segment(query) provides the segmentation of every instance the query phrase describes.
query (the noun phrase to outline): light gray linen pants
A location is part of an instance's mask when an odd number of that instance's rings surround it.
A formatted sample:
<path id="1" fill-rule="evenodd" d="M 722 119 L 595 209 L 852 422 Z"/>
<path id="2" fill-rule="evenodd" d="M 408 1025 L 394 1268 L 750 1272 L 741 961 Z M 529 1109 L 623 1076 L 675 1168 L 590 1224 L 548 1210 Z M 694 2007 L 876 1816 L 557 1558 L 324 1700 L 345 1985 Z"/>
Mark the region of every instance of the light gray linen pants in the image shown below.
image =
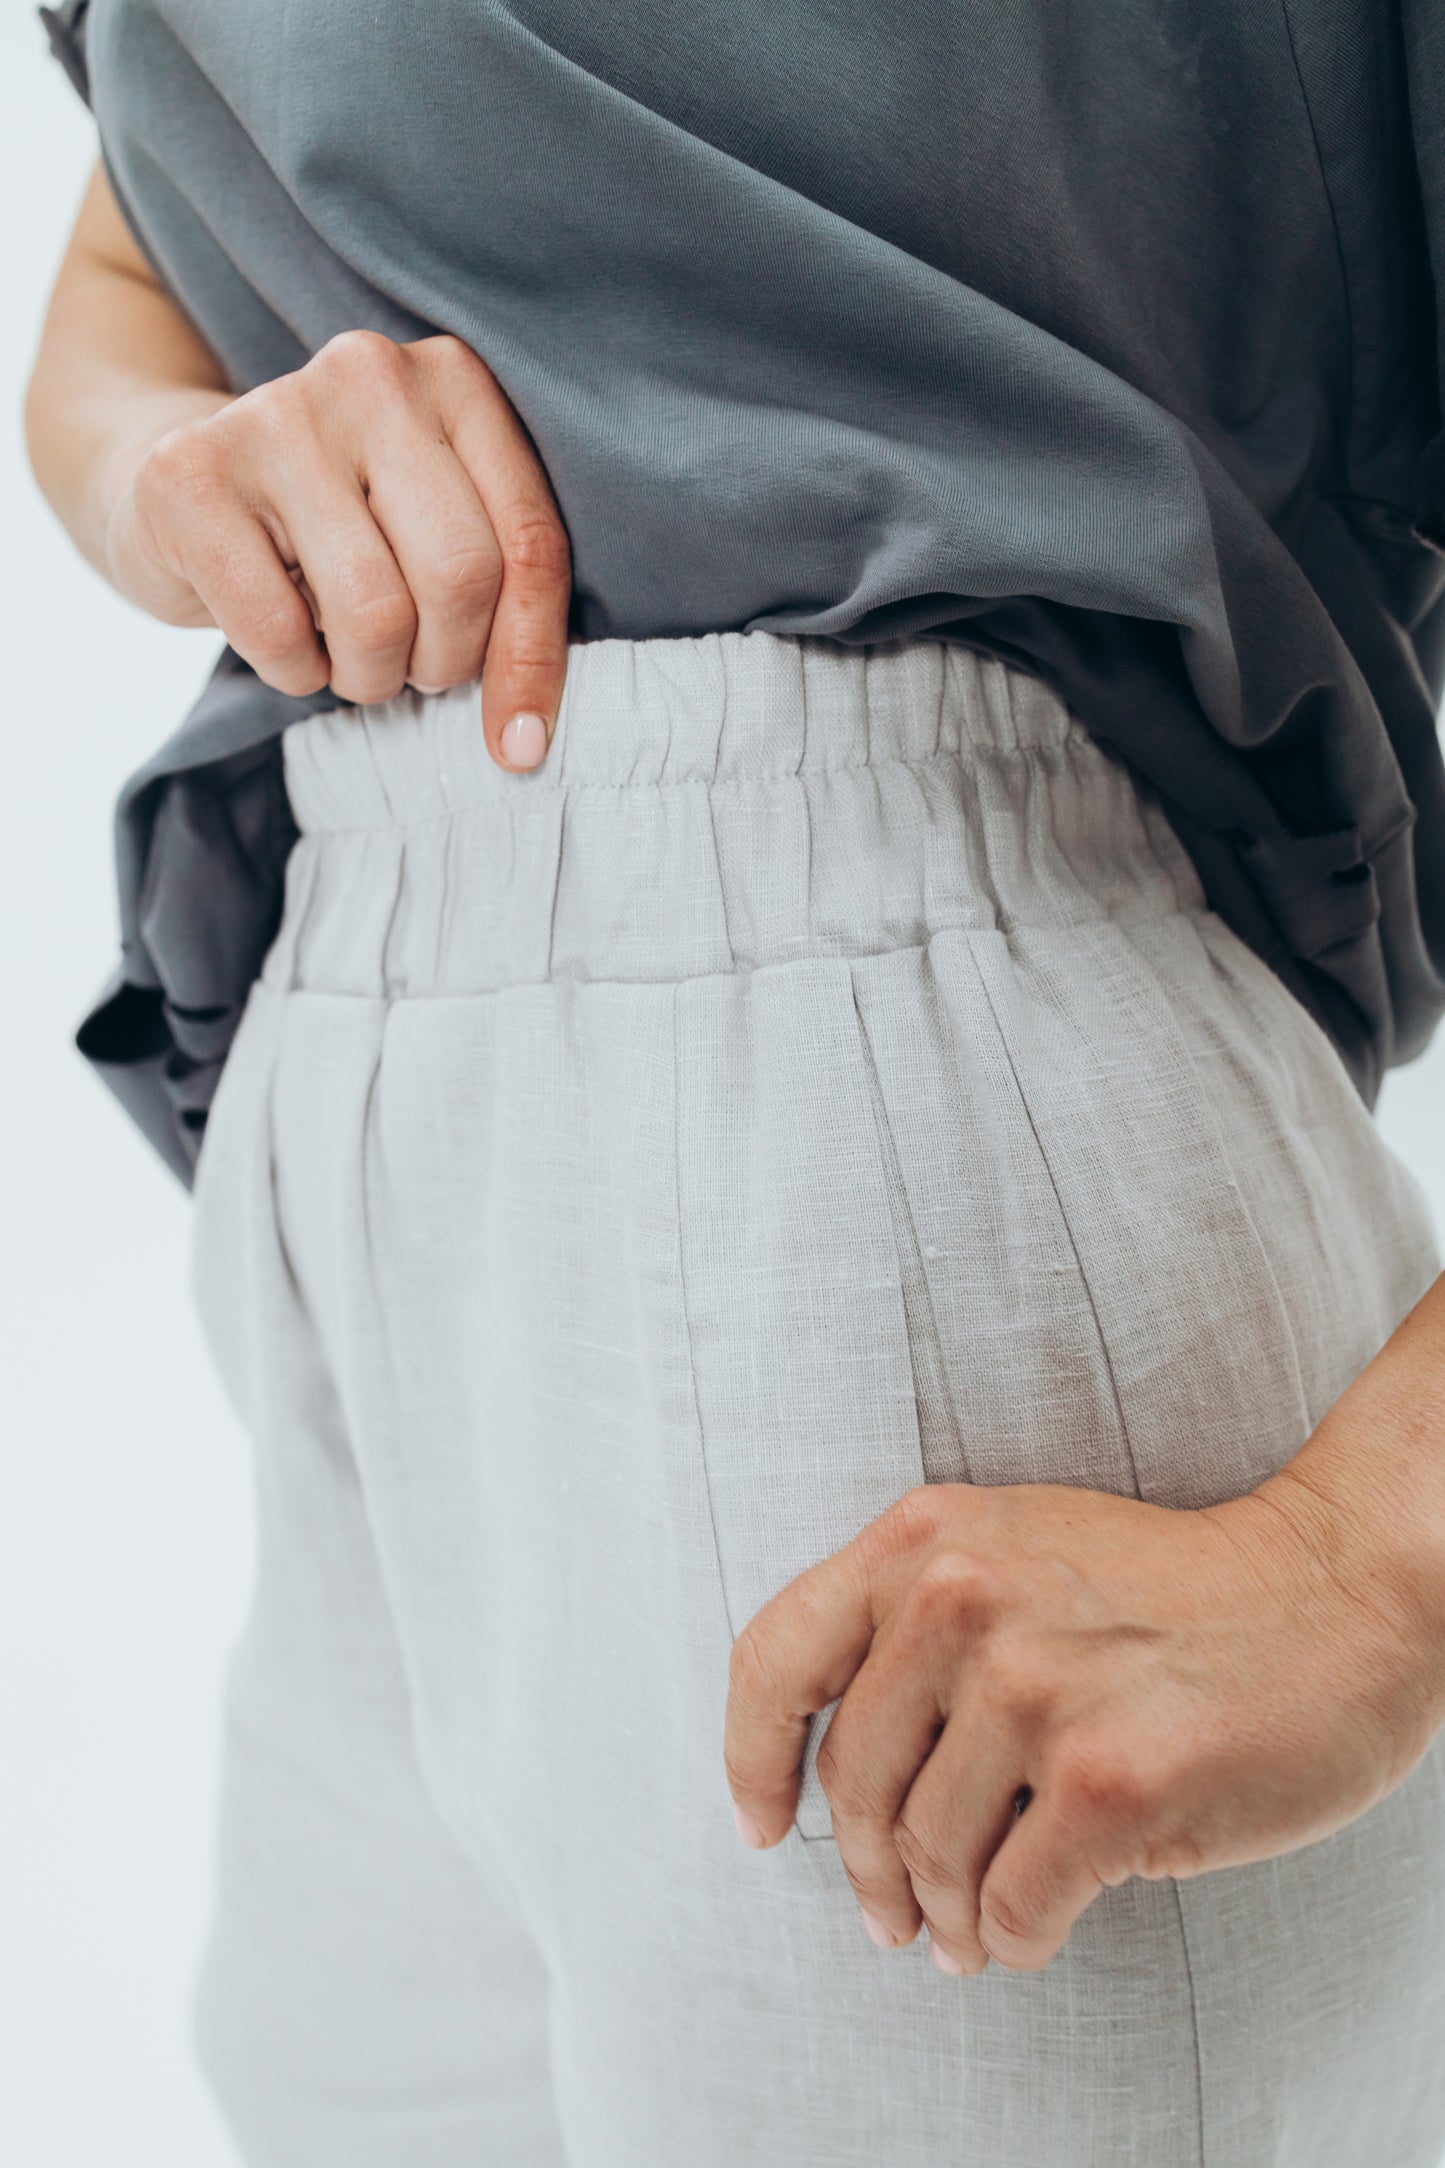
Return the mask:
<path id="1" fill-rule="evenodd" d="M 1445 1738 L 1385 1803 L 1320 1845 L 1244 1869 L 1105 1890 L 1043 1973 L 943 1977 L 917 1944 L 880 1953 L 864 1934 L 810 1760 L 798 1827 L 770 1854 L 738 1843 L 720 1759 L 729 1641 L 767 1597 L 921 1480 L 1075 1483 L 1183 1508 L 1241 1493 L 1285 1461 L 1431 1280 L 1437 1265 L 1419 1192 L 1384 1147 L 1322 1032 L 1214 914 L 1158 806 L 1044 687 L 997 662 L 927 640 L 872 649 L 736 634 L 574 647 L 556 742 L 540 771 L 507 775 L 485 756 L 474 689 L 309 718 L 286 733 L 286 778 L 300 826 L 283 920 L 222 1079 L 198 1170 L 193 1283 L 214 1354 L 256 1443 L 260 1538 L 256 1597 L 229 1676 L 218 1896 L 196 2004 L 197 2040 L 218 2095 L 256 2168 L 1409 2168 L 1433 2168 L 1445 2147 Z"/>

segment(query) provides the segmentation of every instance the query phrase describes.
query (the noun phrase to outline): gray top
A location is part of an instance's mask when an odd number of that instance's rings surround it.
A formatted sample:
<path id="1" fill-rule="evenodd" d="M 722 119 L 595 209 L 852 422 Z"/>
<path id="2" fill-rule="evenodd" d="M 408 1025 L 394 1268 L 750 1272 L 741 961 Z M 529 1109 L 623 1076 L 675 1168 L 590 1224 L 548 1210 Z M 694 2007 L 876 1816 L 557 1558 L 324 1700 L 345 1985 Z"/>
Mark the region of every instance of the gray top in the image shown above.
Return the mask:
<path id="1" fill-rule="evenodd" d="M 343 327 L 459 335 L 485 357 L 539 445 L 572 540 L 576 635 L 644 637 L 756 626 L 862 642 L 927 631 L 1006 655 L 1041 676 L 1157 785 L 1217 907 L 1323 1021 L 1369 1099 L 1385 1066 L 1419 1051 L 1445 1002 L 1445 783 L 1433 723 L 1445 674 L 1445 479 L 1432 270 L 1445 282 L 1445 13 L 1436 0 L 913 0 L 627 0 L 449 0 L 357 11 L 353 0 L 68 0 L 50 30 L 92 100 L 110 176 L 139 241 L 240 389 L 296 367 Z M 328 703 L 277 696 L 230 655 L 178 733 L 124 790 L 117 825 L 124 956 L 79 1041 L 185 1180 L 241 1002 L 276 923 L 289 830 L 275 736 L 288 719 Z"/>

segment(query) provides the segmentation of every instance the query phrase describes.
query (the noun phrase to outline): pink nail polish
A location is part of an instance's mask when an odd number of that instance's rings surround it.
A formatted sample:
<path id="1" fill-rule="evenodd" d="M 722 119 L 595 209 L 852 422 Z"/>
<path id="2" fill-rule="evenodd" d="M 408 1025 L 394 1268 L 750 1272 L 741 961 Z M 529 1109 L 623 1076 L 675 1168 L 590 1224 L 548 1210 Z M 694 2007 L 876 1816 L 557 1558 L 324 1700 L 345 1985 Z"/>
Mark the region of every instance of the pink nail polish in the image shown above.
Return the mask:
<path id="1" fill-rule="evenodd" d="M 515 767 L 525 769 L 533 768 L 540 763 L 547 749 L 547 735 L 545 722 L 539 714 L 523 712 L 510 718 L 501 732 L 500 749 L 506 760 Z"/>
<path id="2" fill-rule="evenodd" d="M 962 1963 L 946 1951 L 935 1941 L 931 1941 L 930 1946 L 932 1960 L 937 1969 L 951 1976 L 960 1976 L 965 1971 Z"/>
<path id="3" fill-rule="evenodd" d="M 763 1848 L 766 1843 L 766 1837 L 759 1825 L 739 1807 L 734 1803 L 733 1810 L 735 1822 L 740 1836 L 745 1844 L 752 1848 Z"/>
<path id="4" fill-rule="evenodd" d="M 894 1939 L 889 1929 L 875 1917 L 860 1907 L 863 1923 L 870 1938 L 880 1948 L 893 1948 Z"/>

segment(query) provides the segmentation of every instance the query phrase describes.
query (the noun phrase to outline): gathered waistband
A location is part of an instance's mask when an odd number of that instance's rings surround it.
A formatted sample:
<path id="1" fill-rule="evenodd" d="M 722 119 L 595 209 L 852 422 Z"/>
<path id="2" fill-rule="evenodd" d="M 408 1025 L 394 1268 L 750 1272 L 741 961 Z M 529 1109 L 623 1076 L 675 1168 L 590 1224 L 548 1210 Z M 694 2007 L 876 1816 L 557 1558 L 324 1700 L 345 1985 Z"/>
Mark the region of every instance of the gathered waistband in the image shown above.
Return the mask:
<path id="1" fill-rule="evenodd" d="M 576 643 L 569 648 L 566 683 L 553 741 L 542 766 L 523 776 L 502 769 L 490 758 L 481 735 L 478 686 L 469 684 L 432 697 L 411 693 L 367 709 L 336 709 L 290 727 L 286 749 L 286 779 L 298 823 L 305 832 L 394 825 L 517 800 L 521 792 L 748 780 L 769 781 L 952 754 L 1008 753 L 1062 745 L 1078 727 L 1051 688 L 998 659 L 953 644 L 922 640 L 855 649 L 820 639 L 733 632 L 688 638 Z"/>
<path id="2" fill-rule="evenodd" d="M 862 954 L 925 941 L 946 927 L 1001 929 L 1203 908 L 1195 871 L 1148 788 L 1089 734 L 1050 687 L 999 659 L 930 638 L 853 648 L 821 639 L 729 632 L 686 638 L 573 644 L 554 741 L 538 770 L 512 774 L 492 762 L 482 737 L 478 686 L 325 712 L 289 726 L 282 743 L 287 789 L 301 835 L 288 867 L 286 913 L 262 975 L 270 984 L 373 995 L 476 990 L 555 977 L 657 979 L 758 967 L 814 954 Z"/>

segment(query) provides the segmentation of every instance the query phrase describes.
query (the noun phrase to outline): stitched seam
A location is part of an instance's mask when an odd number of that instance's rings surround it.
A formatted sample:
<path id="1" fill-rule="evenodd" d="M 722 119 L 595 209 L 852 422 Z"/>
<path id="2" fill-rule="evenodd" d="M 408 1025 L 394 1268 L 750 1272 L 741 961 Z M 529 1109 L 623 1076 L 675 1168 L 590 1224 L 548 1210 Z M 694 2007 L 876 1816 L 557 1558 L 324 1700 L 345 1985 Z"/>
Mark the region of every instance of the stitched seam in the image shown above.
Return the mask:
<path id="1" fill-rule="evenodd" d="M 719 847 L 713 799 L 713 795 L 710 789 L 706 802 L 708 829 L 716 880 L 715 893 L 718 899 L 724 941 L 727 947 L 732 973 L 738 969 L 736 946 L 729 921 L 728 898 L 729 883 L 725 876 L 722 855 Z"/>
<path id="2" fill-rule="evenodd" d="M 384 928 L 377 948 L 378 966 L 387 995 L 391 996 L 393 973 L 391 952 L 394 935 L 401 919 L 402 906 L 407 887 L 405 862 L 399 854 L 394 869 L 394 889 L 387 910 Z"/>
<path id="3" fill-rule="evenodd" d="M 1179 1928 L 1181 1949 L 1189 1994 L 1194 2044 L 1196 2081 L 1196 2107 L 1199 2168 L 1208 2168 L 1206 2140 L 1202 2062 L 1202 2048 L 1200 2035 L 1198 2001 L 1195 1987 L 1188 1931 L 1185 1919 L 1182 1892 L 1177 1878 L 1170 1876 Z"/>
<path id="4" fill-rule="evenodd" d="M 559 808 L 555 834 L 550 851 L 551 871 L 551 895 L 547 914 L 546 971 L 548 983 L 554 978 L 554 959 L 559 901 L 562 884 L 562 870 L 566 848 L 567 801 L 565 795 Z M 513 851 L 513 871 L 512 896 L 515 903 L 516 819 L 511 824 Z"/>
<path id="5" fill-rule="evenodd" d="M 946 1408 L 953 1444 L 966 1481 L 973 1480 L 967 1469 L 967 1455 L 918 1232 L 891 1125 L 873 1047 L 858 1000 L 856 981 L 850 968 L 850 981 L 855 1019 L 870 1087 L 871 1111 L 888 1202 L 889 1219 L 895 1251 L 900 1251 L 900 1219 L 911 1256 L 908 1272 L 918 1290 L 924 1313 L 922 1318 L 936 1385 Z M 923 1448 L 923 1427 L 916 1362 L 909 1344 L 909 1368 L 913 1379 L 920 1465 L 925 1483 L 930 1480 Z M 904 1314 L 905 1337 L 907 1341 L 910 1304 L 906 1290 L 904 1257 L 899 1253 L 900 1297 Z"/>
<path id="6" fill-rule="evenodd" d="M 672 1006 L 672 1083 L 673 1129 L 672 1175 L 676 1265 L 698 1454 L 708 1512 L 714 1564 L 725 1624 L 730 1639 L 736 1639 L 725 1577 L 698 1384 L 691 1318 L 688 1300 L 681 1190 L 681 1151 L 682 1095 L 680 1085 L 680 1043 L 679 988 L 674 986 Z"/>
<path id="7" fill-rule="evenodd" d="M 376 1248 L 374 1237 L 371 1190 L 371 1176 L 375 1157 L 373 1127 L 382 1061 L 384 1057 L 387 1032 L 393 1016 L 394 1005 L 389 998 L 384 1003 L 372 1063 L 363 1098 L 359 1131 L 360 1178 L 358 1199 L 363 1251 L 369 1275 L 374 1275 Z"/>
<path id="8" fill-rule="evenodd" d="M 1139 1472 L 1113 1364 L 1094 1294 L 1049 1156 L 1030 1105 L 987 982 L 970 947 L 968 955 L 989 1012 L 1022 1109 L 1037 1149 L 1039 1159 L 1055 1201 L 1089 1308 L 1128 1458 L 1136 1496 L 1142 1499 Z"/>

